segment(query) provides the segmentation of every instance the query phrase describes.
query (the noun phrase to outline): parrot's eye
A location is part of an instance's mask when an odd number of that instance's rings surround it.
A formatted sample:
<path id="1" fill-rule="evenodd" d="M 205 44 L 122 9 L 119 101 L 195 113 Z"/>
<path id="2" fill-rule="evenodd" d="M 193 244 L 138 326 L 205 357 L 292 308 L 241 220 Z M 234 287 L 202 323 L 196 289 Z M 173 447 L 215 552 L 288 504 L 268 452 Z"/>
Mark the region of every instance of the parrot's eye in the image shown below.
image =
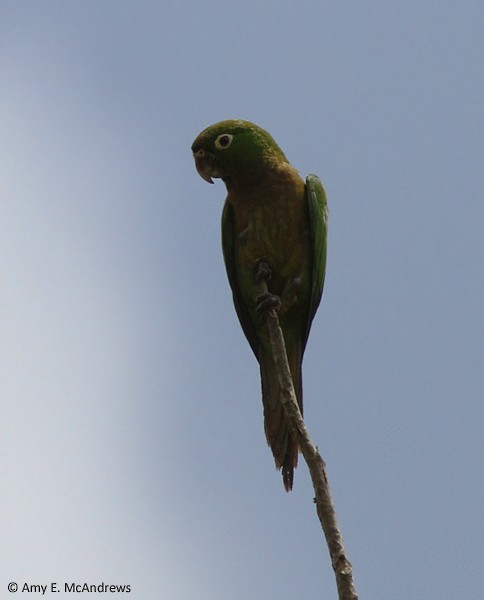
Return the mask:
<path id="1" fill-rule="evenodd" d="M 215 141 L 215 145 L 216 149 L 221 150 L 223 150 L 229 147 L 233 139 L 233 135 L 225 133 L 218 136 Z"/>

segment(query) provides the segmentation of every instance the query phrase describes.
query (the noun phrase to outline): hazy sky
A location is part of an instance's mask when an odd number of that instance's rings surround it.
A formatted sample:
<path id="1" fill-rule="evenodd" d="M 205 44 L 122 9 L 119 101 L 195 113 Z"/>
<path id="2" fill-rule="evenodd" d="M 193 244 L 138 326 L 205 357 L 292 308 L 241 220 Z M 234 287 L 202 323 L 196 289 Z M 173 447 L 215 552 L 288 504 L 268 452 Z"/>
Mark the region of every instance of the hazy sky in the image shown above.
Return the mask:
<path id="1" fill-rule="evenodd" d="M 484 4 L 480 1 L 308 1 L 29 1 L 0 3 L 0 265 L 2 296 L 0 316 L 1 480 L 0 596 L 7 597 L 7 583 L 50 583 L 131 584 L 131 594 L 109 594 L 143 600 L 218 600 L 336 598 L 334 578 L 315 512 L 307 468 L 301 458 L 292 494 L 286 494 L 264 437 L 258 368 L 235 315 L 223 264 L 220 241 L 220 218 L 225 192 L 222 182 L 209 186 L 196 174 L 189 146 L 202 128 L 225 118 L 247 118 L 269 130 L 301 173 L 316 172 L 326 185 L 331 212 L 326 290 L 311 333 L 304 364 L 305 414 L 309 431 L 324 457 L 359 596 L 373 600 L 482 600 L 484 585 L 484 239 Z"/>

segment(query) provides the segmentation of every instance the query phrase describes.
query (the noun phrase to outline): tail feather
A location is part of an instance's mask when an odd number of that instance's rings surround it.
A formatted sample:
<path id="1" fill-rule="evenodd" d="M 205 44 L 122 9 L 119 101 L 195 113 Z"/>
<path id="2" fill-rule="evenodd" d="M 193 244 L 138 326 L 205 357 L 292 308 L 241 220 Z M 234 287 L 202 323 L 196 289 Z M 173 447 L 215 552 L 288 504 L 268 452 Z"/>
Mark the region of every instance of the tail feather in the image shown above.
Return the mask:
<path id="1" fill-rule="evenodd" d="M 293 484 L 294 470 L 297 465 L 298 457 L 298 445 L 291 435 L 288 427 L 284 410 L 282 404 L 282 392 L 280 387 L 276 368 L 271 354 L 261 349 L 259 356 L 261 375 L 263 405 L 264 409 L 264 427 L 267 441 L 272 451 L 275 460 L 276 468 L 282 470 L 283 481 L 286 491 L 291 491 Z M 302 388 L 301 365 L 301 352 L 297 349 L 289 353 L 288 358 L 299 407 L 302 413 Z"/>

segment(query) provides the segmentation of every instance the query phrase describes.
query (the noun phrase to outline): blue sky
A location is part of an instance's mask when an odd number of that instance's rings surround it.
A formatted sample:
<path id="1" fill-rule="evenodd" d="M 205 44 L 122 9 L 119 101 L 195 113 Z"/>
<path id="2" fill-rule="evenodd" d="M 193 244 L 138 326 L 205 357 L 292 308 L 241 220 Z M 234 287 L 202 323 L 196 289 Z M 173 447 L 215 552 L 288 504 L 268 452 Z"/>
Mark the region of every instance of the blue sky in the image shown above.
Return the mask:
<path id="1" fill-rule="evenodd" d="M 311 334 L 304 363 L 305 415 L 310 433 L 325 458 L 341 527 L 361 598 L 404 600 L 425 598 L 482 600 L 484 552 L 483 510 L 484 399 L 484 294 L 483 271 L 484 8 L 481 2 L 244 2 L 106 2 L 3 2 L 0 6 L 0 267 L 2 286 L 0 386 L 2 413 L 1 588 L 17 583 L 77 582 L 131 584 L 133 598 L 219 599 L 336 597 L 335 583 L 315 513 L 307 468 L 301 459 L 292 494 L 286 494 L 264 439 L 258 369 L 233 312 L 220 246 L 220 216 L 225 193 L 223 184 L 205 185 L 194 169 L 190 146 L 199 130 L 225 118 L 247 118 L 269 130 L 301 173 L 316 172 L 328 191 L 331 218 L 326 288 Z"/>

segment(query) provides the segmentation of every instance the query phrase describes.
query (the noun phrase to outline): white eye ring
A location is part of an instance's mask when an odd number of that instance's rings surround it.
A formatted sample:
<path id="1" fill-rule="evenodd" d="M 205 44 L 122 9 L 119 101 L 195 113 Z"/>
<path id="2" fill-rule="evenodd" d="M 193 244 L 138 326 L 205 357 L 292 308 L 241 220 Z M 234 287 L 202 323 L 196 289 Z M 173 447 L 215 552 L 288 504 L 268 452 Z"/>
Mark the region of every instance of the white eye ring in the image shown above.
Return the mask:
<path id="1" fill-rule="evenodd" d="M 232 134 L 224 133 L 219 135 L 216 139 L 214 143 L 216 149 L 220 150 L 224 150 L 230 146 L 232 142 L 234 136 Z"/>

